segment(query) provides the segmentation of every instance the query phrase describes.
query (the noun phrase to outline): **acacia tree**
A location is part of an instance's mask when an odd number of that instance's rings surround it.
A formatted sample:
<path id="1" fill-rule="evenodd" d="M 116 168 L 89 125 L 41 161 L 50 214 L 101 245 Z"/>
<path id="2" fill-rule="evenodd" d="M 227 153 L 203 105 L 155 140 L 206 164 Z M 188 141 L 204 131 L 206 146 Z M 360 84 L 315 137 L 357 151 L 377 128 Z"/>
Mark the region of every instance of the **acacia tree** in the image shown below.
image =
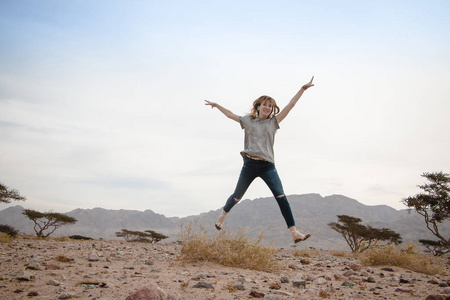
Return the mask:
<path id="1" fill-rule="evenodd" d="M 0 203 L 11 203 L 11 201 L 25 201 L 26 199 L 25 197 L 21 196 L 17 190 L 15 189 L 11 189 L 6 186 L 0 182 Z M 5 233 L 12 237 L 14 237 L 18 235 L 18 231 L 12 227 L 8 225 L 0 224 L 0 233 Z"/>
<path id="2" fill-rule="evenodd" d="M 331 228 L 339 233 L 344 237 L 352 252 L 362 252 L 368 249 L 376 241 L 381 241 L 391 243 L 401 243 L 401 238 L 399 234 L 387 228 L 382 228 L 380 229 L 360 224 L 363 221 L 359 218 L 345 215 L 338 215 L 338 222 L 332 222 L 328 224 Z"/>
<path id="3" fill-rule="evenodd" d="M 427 179 L 429 183 L 417 186 L 424 191 L 411 197 L 405 198 L 402 201 L 405 205 L 409 207 L 409 210 L 414 209 L 419 214 L 423 216 L 428 229 L 438 239 L 437 241 L 429 240 L 420 240 L 419 242 L 421 243 L 436 255 L 444 254 L 450 251 L 450 239 L 443 236 L 440 231 L 439 228 L 443 221 L 450 219 L 450 199 L 449 195 L 450 191 L 450 174 L 441 172 L 423 173 L 421 176 Z"/>
<path id="4" fill-rule="evenodd" d="M 121 229 L 121 231 L 115 233 L 117 237 L 122 237 L 128 242 L 141 242 L 152 243 L 156 243 L 163 239 L 167 238 L 169 237 L 151 230 L 146 230 L 145 232 L 137 231 L 133 231 L 125 229 Z"/>
<path id="5" fill-rule="evenodd" d="M 0 202 L 5 203 L 11 203 L 12 200 L 17 201 L 25 201 L 26 199 L 25 197 L 21 196 L 17 190 L 15 189 L 11 189 L 6 186 L 0 182 Z"/>
<path id="6" fill-rule="evenodd" d="M 34 222 L 34 230 L 37 236 L 45 238 L 51 235 L 55 230 L 64 225 L 76 223 L 77 221 L 75 218 L 59 213 L 50 212 L 44 213 L 29 209 L 24 209 L 23 214 L 27 216 L 30 220 Z M 45 234 L 44 232 L 48 230 Z"/>

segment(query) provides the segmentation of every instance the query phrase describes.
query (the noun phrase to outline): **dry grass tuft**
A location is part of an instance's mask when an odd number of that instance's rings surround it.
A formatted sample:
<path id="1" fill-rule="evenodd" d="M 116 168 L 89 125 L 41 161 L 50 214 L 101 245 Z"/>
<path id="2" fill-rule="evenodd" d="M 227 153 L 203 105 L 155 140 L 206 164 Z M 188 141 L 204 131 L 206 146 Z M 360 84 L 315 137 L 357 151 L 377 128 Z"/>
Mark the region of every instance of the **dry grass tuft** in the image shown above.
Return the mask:
<path id="1" fill-rule="evenodd" d="M 15 238 L 13 238 L 7 234 L 3 233 L 1 233 L 0 236 L 0 243 L 10 244 L 14 239 Z"/>
<path id="2" fill-rule="evenodd" d="M 430 275 L 444 274 L 445 272 L 443 267 L 429 256 L 424 255 L 419 251 L 417 249 L 419 245 L 412 243 L 408 243 L 402 247 L 393 245 L 394 244 L 389 245 L 372 247 L 358 255 L 361 262 L 367 266 L 384 265 L 396 266 L 406 268 L 413 271 Z"/>
<path id="3" fill-rule="evenodd" d="M 280 268 L 278 263 L 274 261 L 274 254 L 278 251 L 272 247 L 261 246 L 263 237 L 261 233 L 257 242 L 251 241 L 245 233 L 245 229 L 240 228 L 236 234 L 234 235 L 223 228 L 218 235 L 209 237 L 204 227 L 191 222 L 190 224 L 182 228 L 179 237 L 182 243 L 181 254 L 181 259 L 191 262 L 207 261 L 217 263 L 226 266 L 235 267 L 263 271 L 274 271 Z"/>
<path id="4" fill-rule="evenodd" d="M 302 250 L 294 250 L 292 254 L 296 257 L 303 257 L 310 258 L 318 256 L 320 256 L 320 251 L 316 249 L 309 250 L 305 250 L 306 249 Z"/>
<path id="5" fill-rule="evenodd" d="M 353 253 L 346 251 L 333 251 L 330 253 L 334 256 L 339 257 L 353 257 L 354 255 Z"/>

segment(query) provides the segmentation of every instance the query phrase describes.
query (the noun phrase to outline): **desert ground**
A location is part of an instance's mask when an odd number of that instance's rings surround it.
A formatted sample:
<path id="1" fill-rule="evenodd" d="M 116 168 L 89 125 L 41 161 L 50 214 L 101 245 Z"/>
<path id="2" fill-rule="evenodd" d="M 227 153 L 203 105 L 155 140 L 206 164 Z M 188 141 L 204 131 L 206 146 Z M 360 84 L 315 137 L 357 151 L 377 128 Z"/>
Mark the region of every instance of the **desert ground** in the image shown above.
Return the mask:
<path id="1" fill-rule="evenodd" d="M 176 243 L 156 244 L 132 243 L 116 240 L 92 240 L 88 241 L 62 240 L 17 239 L 9 243 L 0 243 L 0 299 L 178 299 L 250 299 L 254 298 L 273 299 L 450 299 L 450 275 L 427 275 L 394 266 L 383 266 L 369 267 L 362 265 L 358 258 L 333 255 L 331 251 L 318 251 L 319 255 L 308 257 L 294 256 L 294 248 L 278 250 L 274 258 L 280 263 L 280 270 L 273 272 L 268 272 L 228 267 L 208 262 L 191 263 L 180 260 L 180 250 L 182 246 Z M 447 257 L 442 257 L 438 259 L 448 273 Z M 142 296 L 147 293 L 155 296 Z"/>

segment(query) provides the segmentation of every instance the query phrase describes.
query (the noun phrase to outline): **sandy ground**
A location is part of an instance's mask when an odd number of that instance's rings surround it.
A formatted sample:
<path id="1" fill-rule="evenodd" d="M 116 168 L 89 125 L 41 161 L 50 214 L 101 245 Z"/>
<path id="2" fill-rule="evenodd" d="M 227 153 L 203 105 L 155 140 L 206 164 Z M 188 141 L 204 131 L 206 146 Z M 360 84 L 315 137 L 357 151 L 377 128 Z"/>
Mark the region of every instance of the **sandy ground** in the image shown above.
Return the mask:
<path id="1" fill-rule="evenodd" d="M 430 295 L 442 295 L 442 299 L 450 295 L 450 275 L 431 276 L 396 267 L 365 267 L 355 258 L 333 256 L 329 251 L 321 251 L 320 255 L 309 258 L 297 257 L 293 255 L 293 249 L 279 250 L 275 257 L 280 263 L 281 269 L 275 272 L 264 272 L 223 266 L 211 263 L 187 263 L 179 260 L 180 244 L 156 244 L 128 243 L 124 241 L 66 241 L 19 239 L 9 244 L 0 244 L 0 299 L 123 299 L 150 283 L 154 283 L 173 299 L 248 299 L 261 297 L 266 299 L 425 299 Z M 445 258 L 440 258 L 449 274 Z"/>

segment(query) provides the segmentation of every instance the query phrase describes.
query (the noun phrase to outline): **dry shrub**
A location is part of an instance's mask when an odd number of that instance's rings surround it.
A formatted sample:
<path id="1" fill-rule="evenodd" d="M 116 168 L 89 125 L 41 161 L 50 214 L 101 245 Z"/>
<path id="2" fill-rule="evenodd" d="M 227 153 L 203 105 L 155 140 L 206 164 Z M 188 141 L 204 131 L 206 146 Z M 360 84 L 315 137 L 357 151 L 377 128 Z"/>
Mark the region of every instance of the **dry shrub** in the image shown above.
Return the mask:
<path id="1" fill-rule="evenodd" d="M 362 263 L 368 266 L 382 265 L 386 265 L 402 267 L 417 272 L 431 275 L 440 274 L 444 274 L 444 268 L 429 256 L 423 255 L 418 249 L 417 251 L 418 245 L 411 242 L 401 247 L 393 244 L 387 245 L 381 245 L 372 247 L 357 255 Z"/>
<path id="2" fill-rule="evenodd" d="M 333 251 L 330 253 L 334 256 L 339 257 L 350 257 L 354 256 L 354 254 L 347 251 Z"/>
<path id="3" fill-rule="evenodd" d="M 51 238 L 51 240 L 59 242 L 63 242 L 70 241 L 70 238 L 67 236 L 59 236 L 61 237 L 57 237 Z"/>
<path id="4" fill-rule="evenodd" d="M 10 243 L 15 239 L 13 238 L 9 235 L 5 233 L 0 233 L 0 243 L 3 243 L 8 244 Z"/>
<path id="5" fill-rule="evenodd" d="M 209 237 L 204 226 L 197 226 L 197 222 L 192 223 L 182 228 L 179 234 L 179 237 L 182 243 L 181 254 L 181 259 L 191 262 L 207 261 L 217 263 L 226 266 L 243 268 L 262 271 L 274 271 L 280 267 L 273 259 L 277 250 L 272 247 L 261 246 L 263 237 L 261 233 L 257 242 L 251 241 L 245 233 L 245 229 L 240 228 L 236 234 L 234 235 L 223 228 L 218 235 Z"/>
<path id="6" fill-rule="evenodd" d="M 320 256 L 320 251 L 316 249 L 308 250 L 304 249 L 302 250 L 294 250 L 292 254 L 296 257 L 304 257 L 309 258 L 317 256 Z"/>

